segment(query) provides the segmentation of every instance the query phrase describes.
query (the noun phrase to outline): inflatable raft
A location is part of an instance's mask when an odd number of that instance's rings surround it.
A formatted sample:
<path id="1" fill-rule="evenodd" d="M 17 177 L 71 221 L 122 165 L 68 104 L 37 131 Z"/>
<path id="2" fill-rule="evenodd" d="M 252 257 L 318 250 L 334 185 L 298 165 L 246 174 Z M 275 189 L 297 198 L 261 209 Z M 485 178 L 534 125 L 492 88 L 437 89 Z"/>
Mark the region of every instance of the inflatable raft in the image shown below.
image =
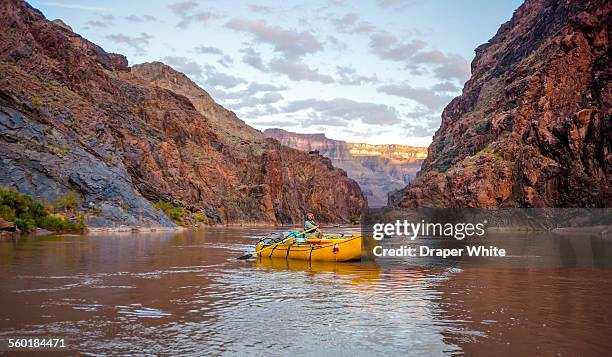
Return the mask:
<path id="1" fill-rule="evenodd" d="M 264 239 L 257 243 L 256 249 L 259 257 L 274 258 L 293 259 L 311 261 L 332 261 L 339 262 L 361 260 L 361 235 L 331 235 L 326 237 L 313 239 L 308 239 L 302 242 L 292 240 L 286 241 L 280 243 Z"/>

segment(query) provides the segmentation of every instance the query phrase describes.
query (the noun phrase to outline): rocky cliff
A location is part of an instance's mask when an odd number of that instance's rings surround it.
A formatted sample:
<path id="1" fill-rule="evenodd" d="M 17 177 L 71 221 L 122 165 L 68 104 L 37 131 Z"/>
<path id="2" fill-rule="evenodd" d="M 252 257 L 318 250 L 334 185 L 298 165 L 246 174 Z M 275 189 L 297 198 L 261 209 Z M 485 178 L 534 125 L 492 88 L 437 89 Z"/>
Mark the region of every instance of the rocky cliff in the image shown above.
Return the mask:
<path id="1" fill-rule="evenodd" d="M 454 99 L 443 111 L 441 127 L 436 133 L 418 178 L 404 190 L 391 196 L 391 204 L 407 207 L 421 206 L 484 207 L 612 207 L 612 127 L 610 106 L 612 98 L 610 55 L 611 2 L 604 0 L 567 1 L 551 0 L 527 0 L 489 42 L 477 48 L 470 80 L 466 83 L 461 96 Z"/>
<path id="2" fill-rule="evenodd" d="M 289 223 L 302 221 L 304 211 L 313 211 L 321 222 L 344 222 L 362 209 L 366 201 L 357 184 L 342 171 L 334 168 L 329 160 L 321 157 L 314 159 L 307 154 L 284 146 L 251 128 L 213 101 L 208 94 L 183 75 L 162 64 L 147 64 L 130 69 L 124 56 L 109 53 L 73 32 L 64 23 L 47 21 L 41 13 L 20 0 L 0 1 L 0 164 L 0 185 L 13 187 L 38 199 L 50 201 L 74 191 L 82 198 L 82 210 L 88 212 L 88 223 L 93 226 L 134 225 L 172 225 L 171 221 L 150 203 L 159 201 L 168 202 L 207 217 L 212 221 L 232 223 Z"/>
<path id="3" fill-rule="evenodd" d="M 426 148 L 400 145 L 373 145 L 362 143 L 352 143 L 328 138 L 323 134 L 298 134 L 275 128 L 265 130 L 265 134 L 280 141 L 283 144 L 307 152 L 317 151 L 322 155 L 331 159 L 334 166 L 344 169 L 350 177 L 356 180 L 366 195 L 370 206 L 375 207 L 387 205 L 387 196 L 389 192 L 405 187 L 415 176 L 427 154 Z"/>

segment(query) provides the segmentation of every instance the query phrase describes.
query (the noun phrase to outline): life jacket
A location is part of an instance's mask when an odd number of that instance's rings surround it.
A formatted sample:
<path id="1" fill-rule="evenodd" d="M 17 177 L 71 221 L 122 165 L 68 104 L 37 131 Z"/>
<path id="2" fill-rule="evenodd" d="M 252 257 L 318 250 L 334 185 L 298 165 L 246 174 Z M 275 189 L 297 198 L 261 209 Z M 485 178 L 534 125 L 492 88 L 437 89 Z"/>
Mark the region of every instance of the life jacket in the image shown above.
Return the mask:
<path id="1" fill-rule="evenodd" d="M 305 220 L 304 228 L 303 230 L 305 231 L 309 229 L 311 229 L 315 226 L 317 226 L 316 222 L 307 220 L 306 222 Z M 308 221 L 312 226 L 308 228 L 306 224 Z M 308 232 L 307 234 L 310 234 L 317 230 L 315 229 L 313 230 Z"/>

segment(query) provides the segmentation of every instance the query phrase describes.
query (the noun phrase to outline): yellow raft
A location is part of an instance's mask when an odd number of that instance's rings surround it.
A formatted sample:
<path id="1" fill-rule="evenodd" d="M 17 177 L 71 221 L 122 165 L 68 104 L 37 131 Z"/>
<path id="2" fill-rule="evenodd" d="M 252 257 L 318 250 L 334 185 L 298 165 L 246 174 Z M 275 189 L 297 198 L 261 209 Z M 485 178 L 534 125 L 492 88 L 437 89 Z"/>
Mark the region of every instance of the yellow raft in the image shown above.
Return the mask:
<path id="1" fill-rule="evenodd" d="M 274 258 L 293 259 L 311 261 L 332 261 L 339 262 L 361 260 L 361 235 L 353 235 L 345 238 L 333 238 L 309 239 L 304 243 L 298 243 L 288 242 L 274 245 L 266 249 L 261 242 L 256 245 L 256 251 L 262 251 L 257 254 L 261 257 Z"/>

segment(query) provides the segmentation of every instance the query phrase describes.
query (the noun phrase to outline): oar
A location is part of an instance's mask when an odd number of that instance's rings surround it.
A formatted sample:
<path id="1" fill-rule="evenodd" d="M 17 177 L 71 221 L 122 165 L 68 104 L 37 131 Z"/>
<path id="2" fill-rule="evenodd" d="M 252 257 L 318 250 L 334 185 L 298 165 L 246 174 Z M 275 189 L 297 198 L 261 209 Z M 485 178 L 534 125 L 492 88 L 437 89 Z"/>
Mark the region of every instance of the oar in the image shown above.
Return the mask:
<path id="1" fill-rule="evenodd" d="M 315 226 L 295 235 L 291 235 L 283 240 L 279 242 L 269 246 L 263 248 L 253 253 L 251 253 L 238 257 L 237 259 L 241 260 L 245 260 L 257 255 L 258 254 L 263 251 L 267 249 L 269 249 L 283 243 L 288 240 L 300 235 L 308 232 L 318 228 L 320 226 Z"/>
<path id="2" fill-rule="evenodd" d="M 323 238 L 324 237 L 345 237 L 345 233 L 331 233 L 327 234 L 324 234 Z"/>

